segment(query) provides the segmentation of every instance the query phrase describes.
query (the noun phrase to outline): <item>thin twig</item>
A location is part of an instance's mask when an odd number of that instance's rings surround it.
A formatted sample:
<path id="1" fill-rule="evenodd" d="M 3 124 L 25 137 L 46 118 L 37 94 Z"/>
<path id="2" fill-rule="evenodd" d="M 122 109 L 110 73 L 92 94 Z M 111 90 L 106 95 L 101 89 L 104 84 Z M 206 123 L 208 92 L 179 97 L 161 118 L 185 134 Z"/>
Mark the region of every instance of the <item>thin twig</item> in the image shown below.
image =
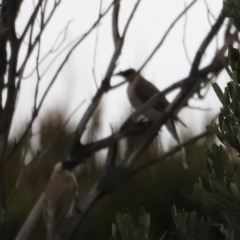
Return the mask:
<path id="1" fill-rule="evenodd" d="M 42 27 L 39 32 L 35 38 L 34 42 L 31 44 L 30 44 L 26 55 L 23 62 L 19 68 L 18 72 L 17 70 L 17 75 L 19 75 L 19 81 L 23 80 L 22 79 L 22 75 L 26 66 L 27 63 L 30 57 L 38 42 L 40 37 L 43 33 L 43 32 L 51 19 L 53 16 L 55 12 L 61 1 L 61 0 L 58 2 L 55 1 L 55 3 L 47 19 L 44 23 Z"/>
<path id="2" fill-rule="evenodd" d="M 166 153 L 165 153 L 160 157 L 154 158 L 149 161 L 150 162 L 145 163 L 133 170 L 133 174 L 139 173 L 140 172 L 151 166 L 160 162 L 180 151 L 181 148 L 184 147 L 188 146 L 196 142 L 209 135 L 210 134 L 208 131 L 204 131 L 204 132 L 196 136 L 191 138 L 185 142 L 174 147 L 169 151 Z"/>
<path id="3" fill-rule="evenodd" d="M 67 32 L 72 21 L 69 21 L 65 28 L 59 33 L 54 42 L 52 46 L 48 52 L 43 56 L 41 60 L 39 60 L 39 65 L 41 65 L 47 58 L 47 57 L 56 52 L 59 50 L 65 41 L 66 40 Z M 36 68 L 32 69 L 29 74 L 25 76 L 22 77 L 22 79 L 26 79 L 32 76 L 36 70 Z M 62 34 L 63 36 L 63 37 L 61 41 L 59 42 L 59 40 L 61 37 Z M 40 76 L 42 77 L 45 75 L 43 74 Z M 58 45 L 57 46 L 58 41 L 59 43 Z M 48 64 L 51 65 L 51 64 L 52 63 Z"/>
<path id="4" fill-rule="evenodd" d="M 111 8 L 114 2 L 112 2 L 106 10 L 101 16 L 101 18 L 97 20 L 91 27 L 82 37 L 82 38 L 78 40 L 70 50 L 65 58 L 60 65 L 54 76 L 51 81 L 43 95 L 35 112 L 38 114 L 44 101 L 51 87 L 55 81 L 61 70 L 76 47 L 90 34 L 97 25 L 101 19 L 103 17 L 106 15 Z M 35 114 L 32 118 L 21 137 L 20 136 L 20 140 L 15 144 L 14 148 L 9 154 L 6 159 L 8 159 L 12 156 L 13 152 L 14 151 L 19 147 L 27 134 L 32 125 L 35 120 L 37 116 L 37 114 Z"/>
<path id="5" fill-rule="evenodd" d="M 187 12 L 186 10 L 185 15 L 183 30 L 183 37 L 182 41 L 185 54 L 186 57 L 189 64 L 191 65 L 191 61 L 188 53 L 185 40 L 186 39 L 186 35 L 187 19 Z M 184 4 L 185 9 L 186 8 L 186 4 Z"/>
<path id="6" fill-rule="evenodd" d="M 133 9 L 133 10 L 130 15 L 123 31 L 122 37 L 125 38 L 127 32 L 130 24 L 137 10 L 137 8 L 138 8 L 141 1 L 142 0 L 138 0 Z"/>
<path id="7" fill-rule="evenodd" d="M 166 38 L 175 25 L 184 14 L 197 2 L 197 0 L 193 0 L 191 4 L 186 7 L 178 16 L 169 27 L 164 35 L 160 41 L 149 56 L 142 65 L 137 72 L 141 72 L 141 71 L 147 64 L 152 58 L 162 45 L 164 42 Z"/>
<path id="8" fill-rule="evenodd" d="M 95 68 L 96 60 L 97 52 L 99 33 L 99 24 L 96 31 L 96 36 L 94 50 L 93 65 L 92 71 L 95 84 L 96 88 L 97 90 L 98 88 L 95 72 Z M 104 0 L 100 0 L 99 15 L 99 16 L 101 15 L 102 7 L 102 1 Z"/>
<path id="9" fill-rule="evenodd" d="M 30 18 L 29 19 L 29 20 L 23 31 L 23 32 L 20 38 L 19 39 L 21 43 L 25 37 L 26 34 L 29 29 L 33 24 L 35 20 L 39 9 L 41 5 L 44 0 L 39 0 L 37 5 L 35 7 L 34 5 L 34 10 Z"/>
<path id="10" fill-rule="evenodd" d="M 208 18 L 210 26 L 212 26 L 210 21 L 209 16 L 211 16 L 216 22 L 216 18 L 210 9 L 210 6 L 209 8 L 208 4 L 206 0 L 204 0 L 204 3 L 206 7 L 208 15 Z"/>
<path id="11" fill-rule="evenodd" d="M 223 16 L 221 11 L 215 23 L 212 27 L 211 29 L 203 41 L 198 50 L 193 61 L 192 66 L 190 71 L 189 76 L 193 76 L 197 73 L 199 66 L 201 62 L 202 57 L 206 49 L 209 45 L 209 44 L 216 35 L 220 29 L 223 23 L 225 18 Z"/>
<path id="12" fill-rule="evenodd" d="M 201 82 L 200 80 L 196 81 L 196 75 L 198 72 L 198 67 L 201 61 L 202 55 L 209 44 L 215 35 L 219 30 L 223 23 L 224 19 L 220 14 L 219 18 L 210 31 L 207 36 L 204 40 L 195 56 L 191 70 L 189 76 L 191 81 L 185 83 L 180 92 L 176 97 L 172 103 L 166 108 L 165 113 L 161 116 L 159 118 L 151 127 L 135 144 L 135 148 L 128 157 L 126 161 L 126 167 L 130 167 L 133 163 L 139 153 L 144 149 L 145 149 L 155 136 L 160 127 L 173 115 L 177 114 L 177 113 L 181 107 L 185 106 L 190 97 L 198 90 Z"/>

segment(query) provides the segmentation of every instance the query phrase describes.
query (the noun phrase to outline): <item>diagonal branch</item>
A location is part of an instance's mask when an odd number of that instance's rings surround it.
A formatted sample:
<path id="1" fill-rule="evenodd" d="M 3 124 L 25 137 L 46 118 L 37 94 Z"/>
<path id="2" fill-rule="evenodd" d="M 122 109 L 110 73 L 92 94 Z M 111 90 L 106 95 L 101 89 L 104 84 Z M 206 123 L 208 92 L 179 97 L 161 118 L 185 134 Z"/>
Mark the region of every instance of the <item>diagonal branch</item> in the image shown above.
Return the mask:
<path id="1" fill-rule="evenodd" d="M 215 23 L 211 28 L 211 29 L 200 46 L 197 52 L 193 61 L 189 76 L 194 76 L 198 70 L 202 57 L 205 51 L 214 37 L 215 37 L 218 32 L 223 24 L 225 18 L 222 14 L 222 12 L 221 11 Z"/>
<path id="2" fill-rule="evenodd" d="M 189 81 L 185 82 L 180 93 L 176 97 L 172 103 L 168 106 L 164 113 L 153 125 L 139 140 L 135 145 L 135 148 L 129 156 L 126 161 L 126 167 L 131 167 L 137 155 L 146 148 L 156 135 L 162 125 L 165 124 L 168 119 L 177 112 L 177 110 L 186 105 L 187 102 L 192 95 L 197 91 L 198 91 L 201 80 L 198 79 L 196 82 L 196 76 L 191 74 L 197 72 L 191 70 L 189 77 L 190 75 Z M 193 63 L 194 65 L 192 69 L 198 68 L 198 64 L 200 63 L 201 58 L 201 54 L 203 49 L 205 50 L 210 43 L 213 38 L 213 32 L 215 36 L 223 22 L 222 17 L 218 17 L 222 20 L 218 20 L 217 24 L 214 24 L 212 28 L 203 42 L 200 47 L 200 49 L 197 53 L 195 59 Z"/>
<path id="3" fill-rule="evenodd" d="M 164 42 L 166 38 L 175 25 L 181 18 L 197 1 L 198 0 L 193 0 L 195 1 L 191 1 L 193 2 L 187 6 L 178 16 L 169 27 L 164 35 L 160 41 L 149 56 L 142 65 L 138 71 L 139 72 L 143 69 L 152 58 L 162 45 Z"/>

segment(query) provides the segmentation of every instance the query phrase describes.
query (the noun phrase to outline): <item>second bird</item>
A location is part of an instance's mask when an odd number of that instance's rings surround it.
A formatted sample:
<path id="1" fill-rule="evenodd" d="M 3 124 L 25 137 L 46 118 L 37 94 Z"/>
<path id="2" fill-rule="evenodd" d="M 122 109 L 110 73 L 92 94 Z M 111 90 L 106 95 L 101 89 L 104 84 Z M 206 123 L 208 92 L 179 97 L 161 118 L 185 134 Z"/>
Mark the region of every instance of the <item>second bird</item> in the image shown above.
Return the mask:
<path id="1" fill-rule="evenodd" d="M 133 108 L 138 109 L 143 105 L 155 95 L 161 93 L 157 87 L 156 87 L 133 69 L 127 69 L 129 70 L 122 71 L 114 75 L 117 76 L 121 76 L 125 78 L 129 83 L 127 90 L 128 97 L 131 104 Z M 154 121 L 158 119 L 163 114 L 167 107 L 168 107 L 169 103 L 164 94 L 162 94 L 161 100 L 150 109 L 149 109 L 144 112 L 144 116 L 150 121 Z M 186 125 L 175 115 L 166 122 L 166 126 L 169 131 L 178 144 L 181 144 L 175 127 L 174 120 L 181 122 L 185 127 Z M 181 148 L 182 155 L 183 159 L 183 164 L 184 168 L 188 168 L 185 156 L 184 149 Z"/>

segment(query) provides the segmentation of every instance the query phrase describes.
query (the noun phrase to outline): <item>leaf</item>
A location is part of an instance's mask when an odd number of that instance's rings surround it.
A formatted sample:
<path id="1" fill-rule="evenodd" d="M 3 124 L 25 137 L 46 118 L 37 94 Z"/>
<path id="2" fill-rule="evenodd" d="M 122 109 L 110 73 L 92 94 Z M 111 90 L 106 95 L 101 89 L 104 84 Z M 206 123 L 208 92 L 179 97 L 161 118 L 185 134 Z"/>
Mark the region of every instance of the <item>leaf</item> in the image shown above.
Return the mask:
<path id="1" fill-rule="evenodd" d="M 222 61 L 223 61 L 224 68 L 225 68 L 229 76 L 232 78 L 232 73 L 229 67 L 228 68 L 229 62 L 227 57 L 223 57 Z"/>
<path id="2" fill-rule="evenodd" d="M 220 133 L 218 129 L 214 126 L 210 125 L 207 125 L 206 127 L 207 131 L 210 131 L 208 132 L 212 133 L 216 135 L 219 135 Z"/>
<path id="3" fill-rule="evenodd" d="M 112 235 L 114 240 L 120 239 L 119 238 L 118 239 L 119 235 L 118 229 L 114 223 L 112 225 Z"/>
<path id="4" fill-rule="evenodd" d="M 226 206 L 222 203 L 222 201 L 221 197 L 216 196 L 216 195 L 209 193 L 205 193 L 203 196 L 203 203 L 209 205 L 213 205 L 213 207 L 220 208 L 224 208 L 225 210 Z"/>
<path id="5" fill-rule="evenodd" d="M 213 192 L 218 195 L 221 199 L 227 203 L 227 204 L 234 205 L 232 196 L 228 190 L 224 185 L 219 182 L 215 180 L 213 180 L 212 183 L 213 188 Z"/>
<path id="6" fill-rule="evenodd" d="M 239 194 L 239 190 L 237 186 L 233 183 L 231 183 L 229 189 L 231 193 L 234 197 L 235 199 L 239 200 L 240 195 Z"/>
<path id="7" fill-rule="evenodd" d="M 220 101 L 221 101 L 222 105 L 225 105 L 223 92 L 222 91 L 218 84 L 217 83 L 213 83 L 212 86 L 216 94 Z"/>
<path id="8" fill-rule="evenodd" d="M 197 214 L 194 210 L 191 214 L 190 212 L 189 223 L 189 229 L 191 233 L 191 235 L 192 237 L 194 233 L 197 226 L 197 221 L 198 221 L 197 217 L 199 216 Z"/>
<path id="9" fill-rule="evenodd" d="M 176 228 L 185 233 L 186 233 L 186 228 L 185 219 L 182 213 L 176 212 L 173 214 L 173 218 Z"/>

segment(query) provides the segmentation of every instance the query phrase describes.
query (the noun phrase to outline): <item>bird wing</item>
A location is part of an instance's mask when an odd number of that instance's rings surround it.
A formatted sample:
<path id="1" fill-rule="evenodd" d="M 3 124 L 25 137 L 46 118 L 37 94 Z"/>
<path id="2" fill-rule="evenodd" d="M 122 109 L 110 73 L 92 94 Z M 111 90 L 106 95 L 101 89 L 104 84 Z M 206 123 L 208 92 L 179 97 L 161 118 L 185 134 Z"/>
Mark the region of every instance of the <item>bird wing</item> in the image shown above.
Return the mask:
<path id="1" fill-rule="evenodd" d="M 160 93 L 159 89 L 156 87 L 150 82 L 143 78 L 142 79 L 142 80 L 137 82 L 136 86 L 136 90 L 138 94 L 139 98 L 142 102 L 146 102 L 155 95 L 159 93 Z M 162 112 L 166 109 L 169 104 L 168 100 L 166 99 L 164 95 L 162 95 L 162 97 L 160 101 L 158 101 L 158 103 L 154 105 L 154 109 L 160 112 Z M 147 81 L 147 85 L 146 83 Z"/>
<path id="2" fill-rule="evenodd" d="M 57 199 L 56 200 L 56 206 L 55 219 L 56 229 L 59 229 L 61 226 L 66 217 L 72 216 L 74 212 L 73 209 L 73 203 L 75 206 L 76 196 L 76 189 L 75 184 L 71 178 L 69 177 L 64 176 L 64 181 L 62 181 L 61 191 L 59 191 L 59 195 Z"/>
<path id="3" fill-rule="evenodd" d="M 143 102 L 147 102 L 150 98 L 159 93 L 161 93 L 157 87 L 142 77 L 142 80 L 137 82 L 136 86 L 136 90 L 138 93 L 139 99 Z M 164 94 L 162 94 L 162 96 L 161 100 L 156 103 L 153 108 L 158 111 L 160 112 L 164 112 L 167 107 L 168 107 L 169 103 Z M 180 122 L 183 126 L 187 128 L 186 124 L 180 119 L 176 116 L 174 116 L 173 119 Z M 148 84 L 145 83 L 147 82 Z"/>
<path id="4" fill-rule="evenodd" d="M 169 119 L 166 124 L 166 126 L 169 131 L 173 137 L 177 142 L 180 146 L 181 145 L 178 135 L 173 119 Z M 187 163 L 184 149 L 181 147 L 180 151 L 181 149 L 182 158 L 183 166 L 186 170 L 188 168 L 188 164 Z"/>

